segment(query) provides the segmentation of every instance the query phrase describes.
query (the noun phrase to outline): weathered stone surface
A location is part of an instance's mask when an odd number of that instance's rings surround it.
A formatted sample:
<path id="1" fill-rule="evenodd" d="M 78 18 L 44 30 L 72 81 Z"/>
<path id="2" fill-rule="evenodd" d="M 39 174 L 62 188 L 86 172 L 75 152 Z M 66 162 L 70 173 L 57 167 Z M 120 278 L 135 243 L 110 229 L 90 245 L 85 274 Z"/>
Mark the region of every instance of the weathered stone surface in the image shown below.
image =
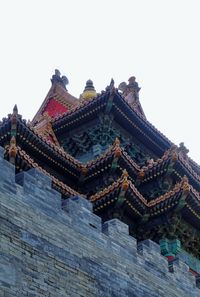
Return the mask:
<path id="1" fill-rule="evenodd" d="M 146 241 L 139 244 L 137 249 L 137 241 L 128 234 L 128 226 L 118 220 L 114 220 L 101 224 L 101 219 L 92 213 L 92 205 L 82 197 L 73 197 L 63 203 L 61 208 L 61 198 L 59 194 L 50 188 L 51 181 L 42 174 L 35 171 L 24 173 L 17 176 L 15 184 L 13 167 L 1 158 L 0 166 L 2 175 L 5 170 L 6 176 L 0 180 L 0 287 L 1 285 L 0 296 L 6 297 L 15 296 L 37 297 L 42 296 L 54 297 L 58 296 L 85 297 L 124 297 L 187 297 L 191 296 L 196 297 L 200 296 L 200 291 L 196 286 L 195 278 L 188 272 L 188 267 L 180 261 L 174 262 L 174 273 L 168 272 L 168 264 L 165 258 L 160 254 L 158 245 L 150 241 Z M 196 278 L 199 287 L 199 277 Z"/>

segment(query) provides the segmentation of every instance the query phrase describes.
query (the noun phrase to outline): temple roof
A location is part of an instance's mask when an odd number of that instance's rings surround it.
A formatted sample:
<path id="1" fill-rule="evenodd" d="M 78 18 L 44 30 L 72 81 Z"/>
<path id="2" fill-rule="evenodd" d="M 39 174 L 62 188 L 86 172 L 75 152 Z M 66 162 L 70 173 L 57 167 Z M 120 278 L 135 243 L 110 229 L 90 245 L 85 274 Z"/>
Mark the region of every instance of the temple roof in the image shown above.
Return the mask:
<path id="1" fill-rule="evenodd" d="M 106 109 L 110 108 L 118 122 L 124 129 L 128 131 L 132 134 L 133 132 L 143 142 L 147 145 L 151 146 L 155 150 L 158 155 L 162 155 L 166 149 L 168 149 L 172 144 L 172 142 L 154 127 L 150 122 L 145 119 L 143 115 L 133 109 L 129 104 L 121 95 L 116 88 L 104 91 L 95 98 L 94 98 L 89 101 L 84 101 L 79 105 L 72 109 L 54 118 L 52 124 L 55 134 L 59 135 L 63 133 L 63 131 L 75 129 L 75 128 L 80 126 L 93 119 L 95 119 L 100 112 L 106 112 Z"/>
<path id="2" fill-rule="evenodd" d="M 113 79 L 107 89 L 96 96 L 92 98 L 88 92 L 84 100 L 78 100 L 67 92 L 66 85 L 67 79 L 56 72 L 52 79 L 52 86 L 45 100 L 31 123 L 27 123 L 18 113 L 16 105 L 12 113 L 0 123 L 0 143 L 5 149 L 5 158 L 15 165 L 17 172 L 35 167 L 51 177 L 53 187 L 63 194 L 63 199 L 76 195 L 81 195 L 92 201 L 96 213 L 100 214 L 111 207 L 121 210 L 123 206 L 134 222 L 152 221 L 170 212 L 179 212 L 187 223 L 199 230 L 200 226 L 200 166 L 188 157 L 188 151 L 182 142 L 179 146 L 175 145 L 149 122 L 142 111 L 137 92 L 139 92 L 138 86 L 133 78 L 132 83 L 134 87 L 127 85 L 119 90 L 115 88 Z M 142 165 L 130 155 L 127 148 L 120 139 L 116 138 L 96 157 L 92 154 L 93 159 L 84 163 L 74 157 L 61 146 L 60 137 L 69 132 L 73 135 L 74 131 L 89 123 L 93 124 L 100 114 L 112 115 L 118 128 L 119 127 L 145 148 L 153 153 L 153 157 L 148 157 Z M 162 193 L 155 191 L 151 197 L 149 188 L 157 189 L 157 183 L 163 177 L 171 178 L 172 183 Z M 51 113 L 50 102 L 56 102 L 58 108 L 60 103 L 64 109 L 57 109 L 58 113 Z M 128 87 L 132 90 L 132 94 L 126 92 Z M 91 80 L 87 83 L 91 89 Z"/>
<path id="3" fill-rule="evenodd" d="M 122 169 L 132 170 L 134 174 L 144 172 L 145 176 L 144 180 L 150 179 L 150 176 L 155 177 L 156 173 L 160 174 L 170 162 L 177 160 L 178 162 L 176 168 L 183 171 L 183 175 L 187 174 L 189 179 L 193 179 L 196 183 L 198 185 L 200 181 L 200 176 L 198 173 L 198 165 L 189 158 L 184 158 L 182 153 L 168 148 L 175 147 L 174 145 L 170 146 L 171 142 L 164 136 L 153 126 L 145 119 L 140 117 L 134 110 L 130 109 L 126 101 L 121 96 L 116 89 L 109 90 L 88 101 L 83 102 L 78 106 L 72 108 L 72 109 L 56 118 L 53 119 L 52 124 L 52 132 L 65 129 L 69 126 L 69 130 L 75 125 L 80 125 L 86 120 L 96 116 L 99 110 L 104 110 L 111 100 L 113 104 L 113 112 L 118 111 L 118 117 L 123 121 L 125 117 L 119 117 L 126 111 L 125 118 L 132 129 L 133 127 L 141 133 L 141 136 L 146 137 L 154 144 L 153 135 L 161 147 L 160 138 L 162 138 L 163 142 L 162 149 L 164 153 L 156 161 L 150 162 L 142 168 L 136 164 L 124 149 L 118 146 L 121 156 L 120 161 L 122 164 Z M 67 153 L 56 143 L 49 140 L 39 133 L 38 129 L 22 120 L 18 114 L 17 118 L 18 128 L 17 126 L 18 140 L 23 143 L 29 146 L 33 149 L 35 147 L 36 152 L 43 151 L 49 153 L 48 158 L 54 155 L 54 161 L 60 159 L 61 165 L 63 158 L 67 164 L 67 171 L 72 173 L 72 175 L 79 176 L 80 171 L 95 172 L 95 168 L 105 166 L 105 159 L 108 159 L 108 155 L 113 155 L 116 148 L 116 146 L 98 158 L 87 163 L 89 164 L 84 164 L 77 160 Z M 5 119 L 0 128 L 1 139 L 9 139 L 12 118 L 11 114 L 8 119 Z M 150 140 L 150 133 L 153 134 Z M 71 172 L 70 167 L 74 169 Z"/>

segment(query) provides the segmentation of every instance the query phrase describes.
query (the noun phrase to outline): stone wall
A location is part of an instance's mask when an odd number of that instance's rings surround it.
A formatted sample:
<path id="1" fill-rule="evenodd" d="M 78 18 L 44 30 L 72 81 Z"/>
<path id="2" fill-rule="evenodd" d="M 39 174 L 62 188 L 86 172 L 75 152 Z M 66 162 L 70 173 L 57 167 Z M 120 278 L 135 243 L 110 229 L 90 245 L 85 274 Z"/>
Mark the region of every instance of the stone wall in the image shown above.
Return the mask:
<path id="1" fill-rule="evenodd" d="M 108 221 L 102 225 L 101 219 L 92 213 L 92 205 L 87 201 L 79 197 L 74 197 L 64 202 L 62 206 L 60 194 L 51 188 L 51 179 L 34 169 L 15 175 L 13 166 L 3 159 L 3 150 L 0 148 L 0 215 L 1 219 L 0 232 L 0 296 L 27 296 L 31 297 L 40 296 L 59 297 L 70 296 L 74 297 L 83 296 L 100 296 L 105 297 L 109 296 L 152 297 L 181 297 L 190 296 L 195 297 L 200 296 L 200 291 L 196 286 L 196 279 L 188 270 L 188 266 L 178 260 L 174 265 L 174 273 L 169 273 L 167 260 L 160 253 L 159 246 L 151 241 L 146 241 L 137 245 L 137 241 L 129 235 L 128 226 L 117 220 Z"/>

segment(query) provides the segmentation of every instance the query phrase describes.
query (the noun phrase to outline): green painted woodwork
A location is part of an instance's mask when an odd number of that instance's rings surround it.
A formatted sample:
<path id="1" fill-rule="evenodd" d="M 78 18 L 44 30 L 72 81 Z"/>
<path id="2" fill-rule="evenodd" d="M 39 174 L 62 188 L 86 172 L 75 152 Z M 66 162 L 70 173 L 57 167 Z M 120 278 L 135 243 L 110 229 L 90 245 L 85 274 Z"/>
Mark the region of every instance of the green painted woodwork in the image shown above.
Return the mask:
<path id="1" fill-rule="evenodd" d="M 181 244 L 180 240 L 176 239 L 172 240 L 170 240 L 166 238 L 165 239 L 161 239 L 159 242 L 161 250 L 161 254 L 167 257 L 171 256 L 174 257 L 180 252 L 181 248 Z"/>
<path id="2" fill-rule="evenodd" d="M 174 182 L 171 176 L 167 175 L 158 176 L 154 179 L 148 182 L 149 183 L 142 184 L 139 186 L 139 190 L 148 201 L 150 201 L 164 194 L 173 188 L 174 184 Z"/>
<path id="3" fill-rule="evenodd" d="M 149 239 L 149 238 L 157 242 L 162 239 L 166 239 L 167 238 L 172 241 L 178 239 L 180 240 L 182 245 L 183 249 L 197 258 L 200 259 L 200 232 L 195 228 L 191 225 L 186 222 L 182 216 L 180 212 L 174 212 L 172 211 L 167 214 L 164 214 L 154 218 L 154 219 L 148 217 L 148 221 L 144 219 L 139 222 L 137 227 L 135 236 L 140 240 Z"/>
<path id="4" fill-rule="evenodd" d="M 186 208 L 186 196 L 179 197 L 178 203 L 174 203 L 174 207 L 167 210 L 165 205 L 161 203 L 161 210 L 159 205 L 151 210 L 146 212 L 141 218 L 133 214 L 124 201 L 124 193 L 118 192 L 113 203 L 98 211 L 103 220 L 113 219 L 113 217 L 118 218 L 129 224 L 130 231 L 138 240 L 151 239 L 157 242 L 161 241 L 163 252 L 164 255 L 175 256 L 180 249 L 180 240 L 185 251 L 192 253 L 195 257 L 200 258 L 200 233 L 195 226 L 187 224 L 184 219 L 184 212 Z M 59 136 L 59 142 L 67 152 L 84 163 L 95 158 L 99 155 L 106 151 L 108 147 L 112 146 L 117 138 L 120 140 L 120 145 L 140 167 L 149 164 L 149 160 L 158 158 L 137 139 L 117 123 L 111 111 L 112 109 L 112 97 L 108 102 L 104 113 L 99 114 L 97 118 L 86 123 L 82 126 L 70 131 L 66 131 L 64 134 Z M 174 163 L 170 163 L 160 172 L 153 172 L 148 179 L 148 175 L 136 185 L 140 193 L 149 201 L 163 195 L 173 189 L 179 178 L 175 173 L 174 168 Z M 83 194 L 90 196 L 106 188 L 120 177 L 122 173 L 118 163 L 118 159 L 114 157 L 110 167 L 100 169 L 98 173 L 94 176 L 89 177 L 85 176 L 80 178 L 78 186 Z"/>
<path id="5" fill-rule="evenodd" d="M 97 145 L 101 145 L 101 151 L 99 151 L 99 154 L 104 152 L 109 146 L 113 145 L 116 138 L 120 139 L 121 146 L 125 149 L 135 162 L 141 166 L 145 165 L 147 160 L 151 158 L 149 152 L 146 151 L 145 148 L 138 144 L 135 139 L 116 123 L 115 123 L 113 114 L 100 114 L 96 120 L 74 131 L 71 131 L 61 136 L 60 137 L 59 141 L 64 150 L 69 153 L 76 158 L 84 162 L 94 159 L 96 156 L 94 153 L 93 147 Z"/>

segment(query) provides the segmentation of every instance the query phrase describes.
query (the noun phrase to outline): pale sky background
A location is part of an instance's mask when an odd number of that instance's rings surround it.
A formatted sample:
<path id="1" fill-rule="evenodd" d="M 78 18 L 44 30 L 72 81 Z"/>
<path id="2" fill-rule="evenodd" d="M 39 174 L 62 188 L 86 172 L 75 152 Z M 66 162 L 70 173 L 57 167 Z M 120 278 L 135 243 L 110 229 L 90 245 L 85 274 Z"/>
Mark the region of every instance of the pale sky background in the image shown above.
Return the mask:
<path id="1" fill-rule="evenodd" d="M 83 89 L 88 78 L 92 79 L 98 93 L 109 84 L 113 76 L 116 86 L 123 81 L 127 81 L 130 76 L 135 75 L 141 88 L 140 100 L 148 120 L 153 124 L 172 141 L 177 144 L 183 141 L 190 151 L 189 155 L 200 164 L 200 138 L 199 134 L 200 96 L 200 0 L 195 0 L 100 0 L 33 0 L 5 0 L 0 0 L 0 85 L 1 97 L 0 119 L 13 111 L 13 107 L 16 102 L 20 114 L 27 119 L 32 119 L 45 97 L 50 87 L 50 79 L 56 67 L 69 79 L 68 91 L 75 96 L 79 96 Z"/>

